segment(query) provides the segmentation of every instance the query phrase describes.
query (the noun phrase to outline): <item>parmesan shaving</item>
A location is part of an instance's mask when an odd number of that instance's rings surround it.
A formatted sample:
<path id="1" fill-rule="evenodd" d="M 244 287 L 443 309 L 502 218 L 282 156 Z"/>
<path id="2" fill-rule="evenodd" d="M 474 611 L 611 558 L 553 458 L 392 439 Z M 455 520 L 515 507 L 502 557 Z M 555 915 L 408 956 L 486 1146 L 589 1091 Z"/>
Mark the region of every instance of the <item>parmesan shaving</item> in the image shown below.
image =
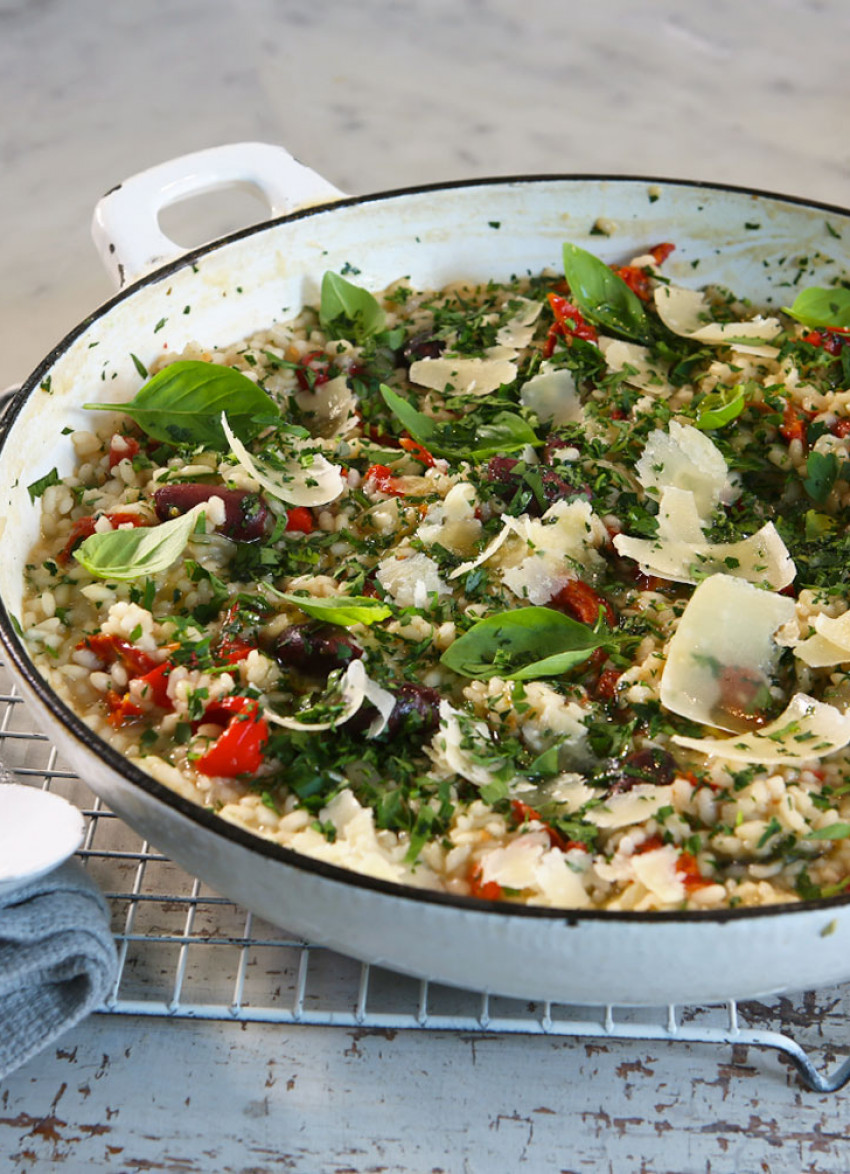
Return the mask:
<path id="1" fill-rule="evenodd" d="M 782 329 L 779 319 L 757 317 L 750 321 L 725 323 L 710 321 L 711 309 L 707 300 L 701 292 L 670 285 L 659 284 L 653 291 L 654 301 L 661 321 L 675 334 L 698 341 L 719 345 L 749 344 L 771 341 Z"/>
<path id="2" fill-rule="evenodd" d="M 812 668 L 836 666 L 850 661 L 850 610 L 837 619 L 818 613 L 813 620 L 815 634 L 792 645 L 794 654 Z"/>
<path id="3" fill-rule="evenodd" d="M 777 629 L 795 616 L 795 605 L 793 599 L 762 590 L 741 579 L 724 574 L 716 574 L 699 584 L 691 597 L 668 646 L 660 687 L 660 701 L 670 711 L 703 724 L 734 731 L 742 728 L 741 711 L 725 707 L 724 677 L 732 674 L 731 687 L 744 680 L 754 696 L 760 689 L 768 701 L 771 681 L 782 651 L 774 639 Z"/>
<path id="4" fill-rule="evenodd" d="M 785 711 L 773 722 L 756 731 L 726 739 L 704 738 L 692 738 L 674 735 L 672 741 L 681 746 L 709 756 L 735 762 L 769 765 L 796 765 L 820 758 L 842 749 L 850 743 L 850 713 L 843 713 L 833 706 L 818 701 L 802 692 L 794 695 Z"/>
<path id="5" fill-rule="evenodd" d="M 548 423 L 556 427 L 572 423 L 579 423 L 583 421 L 583 409 L 573 374 L 568 368 L 556 368 L 548 362 L 543 362 L 538 373 L 524 384 L 520 393 L 520 401 L 525 407 L 534 412 L 542 423 Z"/>
<path id="6" fill-rule="evenodd" d="M 531 344 L 535 331 L 535 326 L 543 307 L 543 303 L 520 297 L 512 299 L 511 306 L 518 306 L 519 310 L 498 331 L 496 335 L 496 342 L 500 345 L 515 348 L 523 348 Z"/>
<path id="7" fill-rule="evenodd" d="M 411 364 L 409 374 L 411 382 L 440 392 L 483 396 L 497 390 L 500 386 L 514 382 L 517 376 L 517 350 L 513 347 L 498 346 L 486 349 L 483 357 L 467 357 L 446 355 L 433 359 L 420 359 Z"/>
<path id="8" fill-rule="evenodd" d="M 231 451 L 244 471 L 272 496 L 289 504 L 307 507 L 315 507 L 328 504 L 340 496 L 346 486 L 341 467 L 330 463 L 321 453 L 304 453 L 300 458 L 292 457 L 282 462 L 283 469 L 273 468 L 268 462 L 253 456 L 236 436 L 230 427 L 225 413 L 221 413 L 221 423 L 229 444 Z"/>
<path id="9" fill-rule="evenodd" d="M 605 336 L 599 336 L 598 345 L 604 356 L 609 369 L 617 373 L 628 368 L 625 378 L 627 383 L 656 396 L 667 397 L 675 390 L 667 380 L 665 367 L 656 365 L 652 360 L 649 348 L 633 343 Z"/>

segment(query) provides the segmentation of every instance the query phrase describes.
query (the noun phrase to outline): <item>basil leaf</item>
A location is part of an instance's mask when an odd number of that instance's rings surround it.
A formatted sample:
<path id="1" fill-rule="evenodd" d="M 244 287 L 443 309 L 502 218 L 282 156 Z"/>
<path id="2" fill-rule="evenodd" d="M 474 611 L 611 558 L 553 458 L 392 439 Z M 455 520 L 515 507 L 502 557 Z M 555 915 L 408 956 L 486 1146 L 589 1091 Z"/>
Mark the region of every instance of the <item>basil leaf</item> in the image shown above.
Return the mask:
<path id="1" fill-rule="evenodd" d="M 277 405 L 260 386 L 232 367 L 198 361 L 179 361 L 164 368 L 145 384 L 131 401 L 119 404 L 87 403 L 83 407 L 93 410 L 115 410 L 127 414 L 152 438 L 173 445 L 202 445 L 218 451 L 227 451 L 229 447 L 220 423 L 221 413 L 226 411 L 232 429 L 240 439 L 249 440 L 259 432 L 269 417 L 280 418 Z"/>
<path id="2" fill-rule="evenodd" d="M 839 473 L 839 463 L 835 452 L 823 453 L 813 451 L 808 455 L 806 463 L 806 471 L 807 475 L 803 480 L 803 487 L 811 499 L 820 504 L 825 502 L 834 485 Z"/>
<path id="3" fill-rule="evenodd" d="M 825 289 L 814 287 L 802 291 L 797 295 L 792 306 L 788 308 L 783 308 L 785 312 L 803 324 L 812 327 L 834 328 L 845 329 L 850 328 L 850 290 L 845 288 Z"/>
<path id="4" fill-rule="evenodd" d="M 327 270 L 322 279 L 319 319 L 321 327 L 330 338 L 348 338 L 360 343 L 381 331 L 385 323 L 385 312 L 371 293 L 349 282 L 338 274 Z"/>
<path id="5" fill-rule="evenodd" d="M 737 384 L 719 391 L 707 394 L 699 403 L 695 426 L 703 432 L 722 428 L 739 416 L 746 405 L 746 397 L 743 385 Z"/>
<path id="6" fill-rule="evenodd" d="M 28 486 L 28 492 L 31 502 L 41 497 L 47 488 L 60 482 L 58 470 L 54 467 L 45 475 Z"/>
<path id="7" fill-rule="evenodd" d="M 564 272 L 571 292 L 572 299 L 584 315 L 589 320 L 631 340 L 646 343 L 652 341 L 652 329 L 650 320 L 641 301 L 623 280 L 607 265 L 592 254 L 571 243 L 565 243 L 563 247 Z"/>
<path id="8" fill-rule="evenodd" d="M 391 608 L 381 601 L 370 597 L 358 596 L 338 596 L 323 598 L 281 593 L 276 593 L 276 597 L 292 604 L 313 618 L 327 623 L 348 627 L 358 623 L 369 625 L 388 618 L 393 614 Z"/>
<path id="9" fill-rule="evenodd" d="M 433 454 L 447 458 L 481 460 L 497 454 L 518 451 L 528 445 L 538 445 L 540 440 L 527 422 L 517 414 L 506 411 L 499 412 L 489 421 L 479 420 L 475 412 L 468 413 L 462 421 L 450 423 L 436 421 L 416 409 L 390 388 L 382 384 L 380 390 L 386 404 L 410 435 Z"/>
<path id="10" fill-rule="evenodd" d="M 497 676 L 510 680 L 520 680 L 559 675 L 585 661 L 595 650 L 611 643 L 611 633 L 602 633 L 553 609 L 536 605 L 489 617 L 479 622 L 451 644 L 441 657 L 441 663 L 461 675 L 477 679 L 487 679 Z"/>
<path id="11" fill-rule="evenodd" d="M 836 840 L 850 837 L 850 823 L 842 822 L 837 822 L 827 826 L 813 831 L 806 834 L 803 838 L 807 840 Z"/>
<path id="12" fill-rule="evenodd" d="M 129 580 L 166 571 L 183 553 L 199 519 L 206 507 L 206 503 L 200 503 L 185 514 L 156 526 L 113 530 L 91 535 L 73 552 L 74 556 L 89 573 L 99 578 L 122 580 Z"/>

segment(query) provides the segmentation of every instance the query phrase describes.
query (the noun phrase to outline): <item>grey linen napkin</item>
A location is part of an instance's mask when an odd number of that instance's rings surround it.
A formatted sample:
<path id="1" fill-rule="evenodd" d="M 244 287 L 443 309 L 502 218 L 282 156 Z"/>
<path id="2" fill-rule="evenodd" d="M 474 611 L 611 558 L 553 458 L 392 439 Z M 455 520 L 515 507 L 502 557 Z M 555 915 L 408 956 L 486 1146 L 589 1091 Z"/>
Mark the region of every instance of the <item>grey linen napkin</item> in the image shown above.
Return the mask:
<path id="1" fill-rule="evenodd" d="M 116 950 L 109 924 L 109 909 L 96 884 L 77 861 L 71 860 L 47 875 L 0 898 L 0 1080 L 42 1050 L 101 1004 L 110 992 L 117 972 Z"/>

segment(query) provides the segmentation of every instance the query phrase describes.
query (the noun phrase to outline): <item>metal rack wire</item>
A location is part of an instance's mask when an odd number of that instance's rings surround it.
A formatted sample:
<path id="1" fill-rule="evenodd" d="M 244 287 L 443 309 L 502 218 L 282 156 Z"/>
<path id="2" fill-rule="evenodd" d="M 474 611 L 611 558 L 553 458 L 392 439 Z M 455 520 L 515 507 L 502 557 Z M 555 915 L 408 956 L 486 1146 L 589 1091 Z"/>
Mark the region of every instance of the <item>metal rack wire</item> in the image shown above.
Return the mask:
<path id="1" fill-rule="evenodd" d="M 80 856 L 110 901 L 119 956 L 118 978 L 101 1013 L 373 1029 L 449 1030 L 478 1033 L 514 1033 L 628 1041 L 659 1041 L 772 1049 L 789 1060 L 809 1090 L 834 1092 L 850 1080 L 850 1046 L 829 1041 L 844 999 L 850 1010 L 850 992 L 839 989 L 766 1003 L 644 1008 L 582 1007 L 508 999 L 422 981 L 359 962 L 276 929 L 218 895 L 174 864 L 120 821 L 61 760 L 57 750 L 37 728 L 28 707 L 0 663 L 0 754 L 19 780 L 61 793 L 83 810 L 88 824 Z"/>

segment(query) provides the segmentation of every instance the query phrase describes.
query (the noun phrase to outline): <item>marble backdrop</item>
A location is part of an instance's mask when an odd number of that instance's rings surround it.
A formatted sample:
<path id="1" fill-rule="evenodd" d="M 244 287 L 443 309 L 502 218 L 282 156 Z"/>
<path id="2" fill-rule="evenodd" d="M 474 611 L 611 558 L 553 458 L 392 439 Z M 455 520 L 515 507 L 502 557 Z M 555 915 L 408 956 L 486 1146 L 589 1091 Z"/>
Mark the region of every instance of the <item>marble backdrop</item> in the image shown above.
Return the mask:
<path id="1" fill-rule="evenodd" d="M 709 179 L 761 187 L 838 203 L 850 203 L 850 137 L 846 132 L 850 79 L 847 63 L 850 5 L 844 0 L 594 0 L 135 0 L 0 0 L 0 387 L 26 375 L 52 344 L 111 291 L 89 240 L 90 213 L 99 195 L 122 178 L 163 159 L 220 142 L 254 139 L 281 143 L 344 190 L 355 193 L 432 180 L 527 172 L 608 172 Z M 259 212 L 243 199 L 167 220 L 174 233 L 216 234 Z"/>

